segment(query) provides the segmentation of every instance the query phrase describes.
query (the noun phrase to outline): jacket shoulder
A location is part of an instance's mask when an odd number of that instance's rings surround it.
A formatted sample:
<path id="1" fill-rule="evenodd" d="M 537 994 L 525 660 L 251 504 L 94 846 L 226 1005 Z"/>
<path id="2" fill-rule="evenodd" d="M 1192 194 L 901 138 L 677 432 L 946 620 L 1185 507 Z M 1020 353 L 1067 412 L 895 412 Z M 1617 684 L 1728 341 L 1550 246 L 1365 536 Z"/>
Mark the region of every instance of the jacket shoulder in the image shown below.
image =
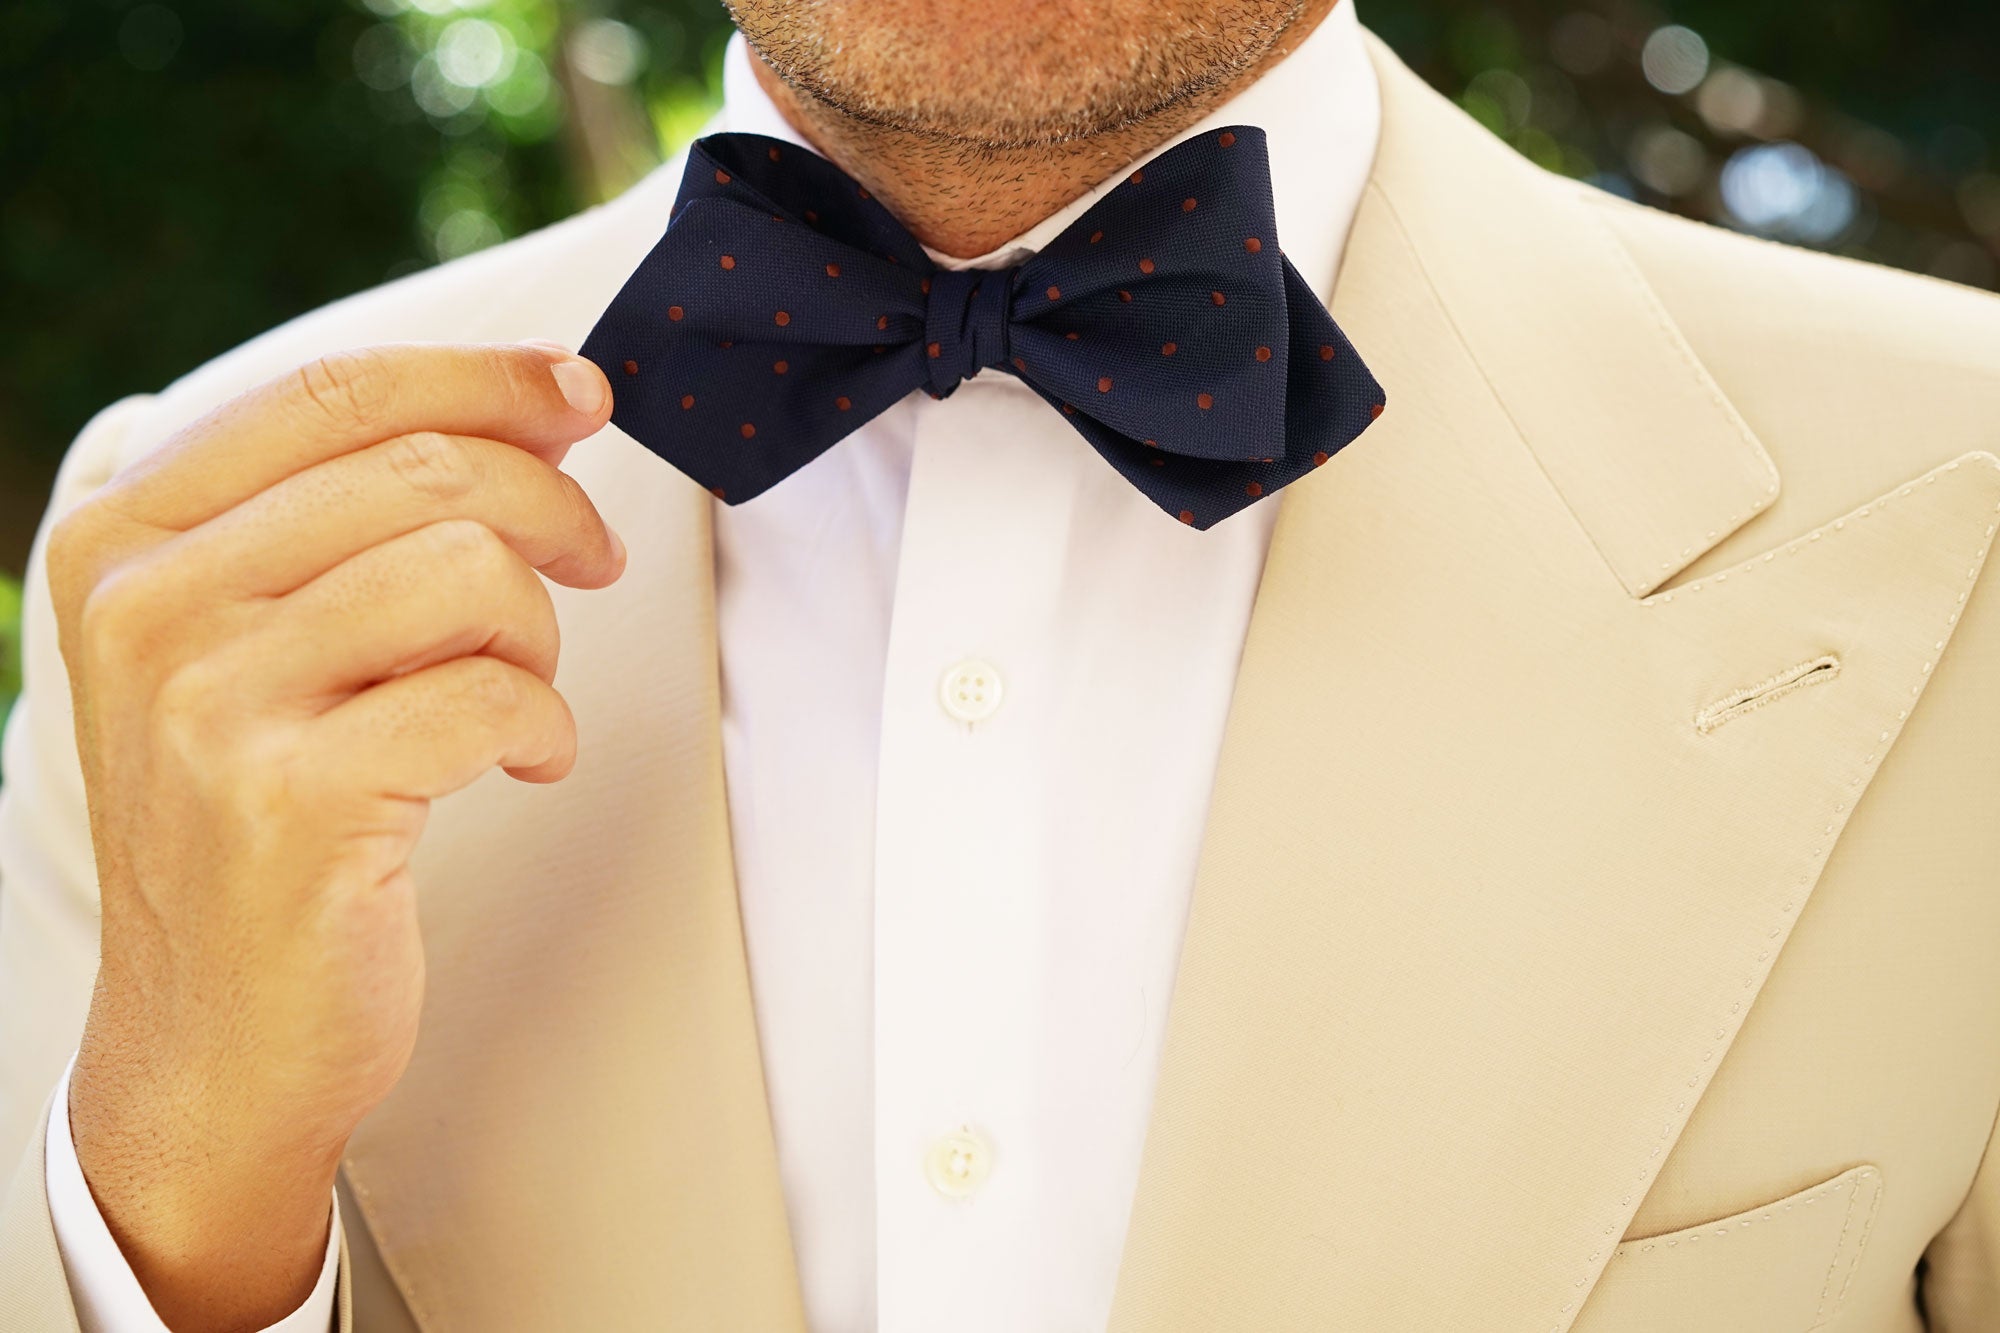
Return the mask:
<path id="1" fill-rule="evenodd" d="M 291 319 L 198 366 L 151 397 L 119 444 L 119 467 L 220 403 L 268 379 L 324 355 L 351 347 L 394 342 L 502 342 L 541 337 L 577 347 L 630 272 L 663 233 L 682 170 L 678 157 L 658 167 L 614 199 L 506 242 L 340 299 Z"/>

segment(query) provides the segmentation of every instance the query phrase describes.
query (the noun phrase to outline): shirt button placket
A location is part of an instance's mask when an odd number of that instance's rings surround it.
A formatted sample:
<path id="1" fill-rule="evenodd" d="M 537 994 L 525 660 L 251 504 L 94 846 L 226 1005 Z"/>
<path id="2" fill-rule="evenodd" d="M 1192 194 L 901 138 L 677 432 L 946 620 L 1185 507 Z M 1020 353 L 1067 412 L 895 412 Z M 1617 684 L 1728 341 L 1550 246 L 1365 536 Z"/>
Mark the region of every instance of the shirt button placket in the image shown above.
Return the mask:
<path id="1" fill-rule="evenodd" d="M 997 384 L 971 384 L 947 401 L 915 404 L 916 438 L 886 659 L 875 865 L 877 1325 L 887 1333 L 949 1328 L 981 1333 L 1049 1325 L 1035 1316 L 1040 1298 L 1013 1281 L 1033 1248 L 1023 1228 L 1041 1198 L 1033 1108 L 1042 1079 L 1039 978 L 1046 969 L 1048 907 L 1037 772 L 1047 743 L 1040 683 L 1049 648 L 1042 638 L 1066 579 L 1065 542 L 1078 492 L 1074 443 L 1046 421 L 1047 405 Z"/>

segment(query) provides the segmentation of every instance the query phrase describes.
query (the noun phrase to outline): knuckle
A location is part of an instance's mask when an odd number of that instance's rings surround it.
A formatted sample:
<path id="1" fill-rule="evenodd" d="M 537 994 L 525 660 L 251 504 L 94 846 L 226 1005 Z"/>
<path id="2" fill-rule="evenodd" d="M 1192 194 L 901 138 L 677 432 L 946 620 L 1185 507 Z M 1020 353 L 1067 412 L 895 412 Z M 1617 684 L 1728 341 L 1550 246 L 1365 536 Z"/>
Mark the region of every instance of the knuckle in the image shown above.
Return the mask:
<path id="1" fill-rule="evenodd" d="M 530 702 L 530 695 L 523 673 L 498 659 L 481 655 L 467 659 L 469 664 L 465 674 L 464 687 L 469 706 L 481 716 L 499 719 L 511 718 L 525 711 Z"/>
<path id="2" fill-rule="evenodd" d="M 324 355 L 301 366 L 293 373 L 293 397 L 302 410 L 322 423 L 343 431 L 364 426 L 379 417 L 388 401 L 388 384 L 382 372 L 384 357 L 378 349 L 362 348 Z"/>
<path id="3" fill-rule="evenodd" d="M 437 431 L 419 431 L 396 437 L 383 445 L 385 461 L 400 482 L 425 500 L 434 503 L 448 503 L 463 499 L 477 484 L 476 464 L 471 452 L 459 439 Z"/>
<path id="4" fill-rule="evenodd" d="M 44 565 L 51 597 L 59 619 L 68 618 L 69 614 L 80 609 L 97 579 L 106 554 L 102 527 L 93 503 L 86 502 L 65 514 L 50 527 L 44 551 Z"/>
<path id="5" fill-rule="evenodd" d="M 164 602 L 159 576 L 146 562 L 127 563 L 93 582 L 83 596 L 77 618 L 78 639 L 83 651 L 83 669 L 92 676 L 108 668 L 115 671 L 126 664 L 159 660 L 161 652 L 160 640 L 163 630 L 157 610 Z"/>
<path id="6" fill-rule="evenodd" d="M 68 572 L 89 555 L 95 544 L 91 503 L 87 501 L 65 513 L 50 526 L 45 551 L 45 560 L 53 575 L 58 571 Z"/>
<path id="7" fill-rule="evenodd" d="M 238 852 L 265 864 L 293 863 L 299 849 L 298 835 L 304 827 L 324 824 L 342 795 L 324 776 L 325 764 L 309 749 L 305 729 L 260 719 L 258 725 L 242 725 L 216 691 L 220 673 L 195 672 L 180 712 L 160 711 L 155 728 L 171 756 L 171 766 L 201 793 L 202 805 Z"/>
<path id="8" fill-rule="evenodd" d="M 546 359 L 534 349 L 496 345 L 480 345 L 473 353 L 480 376 L 498 388 L 512 413 L 519 415 L 544 411 L 548 400 L 547 391 L 551 383 Z"/>
<path id="9" fill-rule="evenodd" d="M 551 468 L 557 477 L 564 521 L 570 530 L 577 533 L 595 533 L 603 528 L 603 521 L 589 495 L 577 480 L 559 469 Z"/>
<path id="10" fill-rule="evenodd" d="M 181 748 L 204 747 L 213 741 L 212 724 L 216 717 L 219 702 L 230 697 L 231 691 L 218 664 L 211 658 L 198 657 L 176 665 L 162 677 L 155 692 L 152 707 L 156 722 L 166 735 L 184 740 L 190 744 Z"/>
<path id="11" fill-rule="evenodd" d="M 496 533 L 482 522 L 472 519 L 450 519 L 431 524 L 426 531 L 440 561 L 452 569 L 455 576 L 467 581 L 504 577 L 511 572 L 508 566 L 517 562 L 511 550 Z"/>

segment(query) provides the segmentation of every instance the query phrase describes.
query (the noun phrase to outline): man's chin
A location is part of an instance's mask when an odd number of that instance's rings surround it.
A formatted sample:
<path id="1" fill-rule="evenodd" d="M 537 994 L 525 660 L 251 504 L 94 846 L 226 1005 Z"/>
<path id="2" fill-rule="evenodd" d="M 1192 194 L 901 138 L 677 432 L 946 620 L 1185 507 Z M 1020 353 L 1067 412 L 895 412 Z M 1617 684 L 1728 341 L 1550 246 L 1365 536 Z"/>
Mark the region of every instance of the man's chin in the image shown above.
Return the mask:
<path id="1" fill-rule="evenodd" d="M 853 124 L 993 149 L 1032 148 L 1114 132 L 1230 82 L 1254 67 L 1304 6 L 1299 0 L 1239 0 L 1242 21 L 1220 26 L 1206 0 L 1198 19 L 1186 0 L 1073 0 L 1008 6 L 940 5 L 927 0 L 868 0 L 864 3 L 804 4 L 796 0 L 731 0 L 731 13 L 748 43 L 791 92 Z"/>

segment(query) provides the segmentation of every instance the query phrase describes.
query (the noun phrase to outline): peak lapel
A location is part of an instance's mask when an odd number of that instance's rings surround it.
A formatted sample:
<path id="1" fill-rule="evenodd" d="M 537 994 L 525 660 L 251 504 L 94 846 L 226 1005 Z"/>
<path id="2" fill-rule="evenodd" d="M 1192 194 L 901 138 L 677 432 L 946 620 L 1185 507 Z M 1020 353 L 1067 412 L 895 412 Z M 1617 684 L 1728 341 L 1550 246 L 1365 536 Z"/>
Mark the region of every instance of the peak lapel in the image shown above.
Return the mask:
<path id="1" fill-rule="evenodd" d="M 1371 38 L 1384 89 L 1384 138 L 1332 307 L 1386 388 L 1391 410 L 1314 478 L 1287 489 L 1240 671 L 1185 942 L 1112 1329 L 1334 1329 L 1562 1333 L 1576 1315 L 1743 1020 L 1845 821 L 1917 700 L 1994 534 L 2000 475 L 1990 454 L 1961 457 L 1816 531 L 1675 591 L 1653 592 L 1776 494 L 1769 460 L 1576 193 L 1523 165 L 1439 100 Z M 1749 690 L 1752 706 L 1697 718 Z"/>
<path id="2" fill-rule="evenodd" d="M 620 525 L 631 546 L 629 574 L 609 590 L 553 589 L 568 645 L 556 683 L 574 710 L 581 740 L 577 768 L 560 784 L 529 786 L 496 771 L 436 805 L 415 861 L 430 977 L 418 1048 L 403 1082 L 354 1137 L 345 1168 L 356 1201 L 418 1323 L 429 1333 L 454 1330 L 803 1328 L 753 1019 L 727 825 L 721 760 L 709 497 L 614 430 L 571 456 L 568 467 L 590 493 L 621 495 Z"/>
<path id="3" fill-rule="evenodd" d="M 1771 503 L 1780 487 L 1771 458 L 1693 352 L 1612 232 L 1590 208 L 1573 206 L 1589 187 L 1550 176 L 1499 145 L 1415 76 L 1372 34 L 1365 35 L 1384 90 L 1384 128 L 1370 182 L 1415 251 L 1425 282 L 1438 292 L 1454 334 L 1481 366 L 1490 390 L 1614 575 L 1634 597 L 1654 590 Z"/>

